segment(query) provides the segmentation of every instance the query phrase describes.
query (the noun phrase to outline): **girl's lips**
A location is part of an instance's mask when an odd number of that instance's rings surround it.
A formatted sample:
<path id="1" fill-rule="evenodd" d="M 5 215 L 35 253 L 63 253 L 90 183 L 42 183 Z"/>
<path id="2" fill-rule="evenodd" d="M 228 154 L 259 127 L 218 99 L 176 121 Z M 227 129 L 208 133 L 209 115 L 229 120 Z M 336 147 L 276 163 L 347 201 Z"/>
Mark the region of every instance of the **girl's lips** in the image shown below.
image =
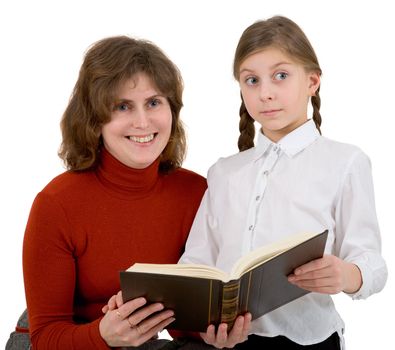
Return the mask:
<path id="1" fill-rule="evenodd" d="M 282 111 L 279 109 L 273 109 L 269 110 L 266 110 L 259 113 L 265 116 L 275 116 L 278 112 Z"/>

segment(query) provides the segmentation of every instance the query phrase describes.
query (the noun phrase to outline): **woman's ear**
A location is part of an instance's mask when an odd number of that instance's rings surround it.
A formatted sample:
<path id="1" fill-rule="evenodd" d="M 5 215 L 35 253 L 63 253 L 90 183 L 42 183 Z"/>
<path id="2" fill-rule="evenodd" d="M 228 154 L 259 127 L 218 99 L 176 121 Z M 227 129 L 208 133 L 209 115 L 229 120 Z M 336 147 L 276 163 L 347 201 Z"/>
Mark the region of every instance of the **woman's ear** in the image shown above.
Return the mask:
<path id="1" fill-rule="evenodd" d="M 309 88 L 310 96 L 314 96 L 320 85 L 320 74 L 317 72 L 310 72 L 309 75 Z"/>

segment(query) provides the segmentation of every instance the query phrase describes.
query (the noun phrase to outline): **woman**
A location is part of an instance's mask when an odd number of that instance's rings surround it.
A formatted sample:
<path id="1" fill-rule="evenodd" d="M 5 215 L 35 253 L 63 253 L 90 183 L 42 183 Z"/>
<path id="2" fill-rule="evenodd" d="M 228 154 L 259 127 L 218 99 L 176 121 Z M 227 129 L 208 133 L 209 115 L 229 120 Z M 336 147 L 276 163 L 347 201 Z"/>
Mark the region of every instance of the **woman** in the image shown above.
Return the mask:
<path id="1" fill-rule="evenodd" d="M 23 251 L 24 278 L 32 344 L 34 349 L 107 349 L 111 347 L 138 346 L 145 343 L 174 320 L 172 310 L 161 311 L 164 307 L 159 303 L 145 306 L 146 301 L 140 298 L 126 304 L 128 308 L 109 310 L 103 315 L 102 308 L 119 289 L 119 272 L 136 262 L 176 263 L 181 254 L 196 211 L 206 187 L 205 178 L 181 168 L 186 146 L 185 135 L 179 116 L 182 105 L 182 79 L 175 65 L 151 42 L 123 37 L 112 37 L 97 42 L 87 52 L 74 90 L 61 122 L 63 140 L 59 154 L 68 170 L 51 181 L 37 196 L 33 204 L 25 233 Z M 161 346 L 160 341 L 152 341 L 153 349 Z"/>

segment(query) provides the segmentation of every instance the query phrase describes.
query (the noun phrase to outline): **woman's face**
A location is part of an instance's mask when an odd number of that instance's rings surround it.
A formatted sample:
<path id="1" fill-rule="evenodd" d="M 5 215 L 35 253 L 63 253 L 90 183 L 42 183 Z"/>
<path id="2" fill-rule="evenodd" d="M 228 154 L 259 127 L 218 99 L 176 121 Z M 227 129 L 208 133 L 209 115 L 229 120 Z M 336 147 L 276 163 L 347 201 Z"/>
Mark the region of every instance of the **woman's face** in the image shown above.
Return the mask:
<path id="1" fill-rule="evenodd" d="M 152 164 L 160 155 L 168 143 L 171 132 L 172 120 L 172 115 L 170 106 L 166 96 L 163 96 L 154 85 L 149 77 L 143 73 L 139 73 L 125 82 L 119 89 L 114 104 L 111 115 L 111 120 L 102 127 L 102 135 L 105 147 L 114 157 L 127 166 L 132 168 L 141 169 L 145 168 Z"/>

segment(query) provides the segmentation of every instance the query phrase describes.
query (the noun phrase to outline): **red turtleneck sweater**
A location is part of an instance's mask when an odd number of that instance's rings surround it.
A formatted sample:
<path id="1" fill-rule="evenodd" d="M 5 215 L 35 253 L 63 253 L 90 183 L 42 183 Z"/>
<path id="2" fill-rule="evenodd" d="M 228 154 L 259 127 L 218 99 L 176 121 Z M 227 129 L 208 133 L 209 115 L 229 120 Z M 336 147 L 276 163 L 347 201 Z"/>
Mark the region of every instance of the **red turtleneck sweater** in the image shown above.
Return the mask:
<path id="1" fill-rule="evenodd" d="M 158 174 L 158 161 L 145 169 L 139 170 L 127 168 L 103 149 L 101 163 L 97 170 L 84 172 L 65 172 L 50 182 L 37 196 L 32 207 L 25 234 L 23 252 L 23 269 L 32 343 L 34 349 L 109 349 L 99 334 L 99 325 L 102 315 L 101 309 L 113 295 L 119 291 L 119 271 L 126 269 L 135 262 L 166 263 L 176 263 L 182 253 L 188 233 L 206 186 L 205 178 L 184 169 L 179 169 L 169 175 Z"/>

